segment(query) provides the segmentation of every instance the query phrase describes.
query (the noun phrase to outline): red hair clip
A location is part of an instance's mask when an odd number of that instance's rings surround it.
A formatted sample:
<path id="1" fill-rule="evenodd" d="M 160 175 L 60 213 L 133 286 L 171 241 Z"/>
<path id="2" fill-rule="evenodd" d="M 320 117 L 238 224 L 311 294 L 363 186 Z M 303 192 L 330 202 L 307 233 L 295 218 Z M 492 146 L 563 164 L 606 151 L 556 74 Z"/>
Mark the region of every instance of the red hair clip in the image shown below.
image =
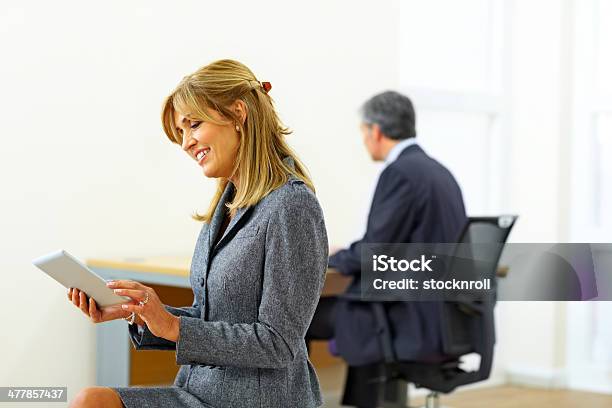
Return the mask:
<path id="1" fill-rule="evenodd" d="M 272 89 L 272 86 L 270 82 L 261 82 L 261 85 L 264 90 L 266 94 Z"/>

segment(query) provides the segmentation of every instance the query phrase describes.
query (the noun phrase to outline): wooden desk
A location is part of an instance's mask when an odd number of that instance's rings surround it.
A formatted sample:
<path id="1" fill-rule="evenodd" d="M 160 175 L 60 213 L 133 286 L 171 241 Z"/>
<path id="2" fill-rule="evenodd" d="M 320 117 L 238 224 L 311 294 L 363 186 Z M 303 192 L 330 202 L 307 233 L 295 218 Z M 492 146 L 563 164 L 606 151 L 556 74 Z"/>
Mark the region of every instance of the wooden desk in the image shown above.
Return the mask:
<path id="1" fill-rule="evenodd" d="M 155 385 L 171 383 L 178 369 L 176 365 L 174 353 L 163 351 L 135 351 L 130 342 L 126 322 L 119 320 L 96 325 L 96 366 L 97 385 L 106 386 Z M 187 256 L 108 259 L 88 259 L 86 263 L 93 270 L 105 279 L 128 279 L 138 281 L 154 288 L 164 303 L 173 306 L 183 306 L 192 305 L 193 295 L 189 282 L 190 264 L 191 258 Z M 351 279 L 332 269 L 328 269 L 322 296 L 329 296 L 341 293 L 345 290 Z M 329 355 L 325 342 L 312 342 L 310 358 L 316 368 L 325 367 L 335 364 L 341 364 L 341 360 Z"/>

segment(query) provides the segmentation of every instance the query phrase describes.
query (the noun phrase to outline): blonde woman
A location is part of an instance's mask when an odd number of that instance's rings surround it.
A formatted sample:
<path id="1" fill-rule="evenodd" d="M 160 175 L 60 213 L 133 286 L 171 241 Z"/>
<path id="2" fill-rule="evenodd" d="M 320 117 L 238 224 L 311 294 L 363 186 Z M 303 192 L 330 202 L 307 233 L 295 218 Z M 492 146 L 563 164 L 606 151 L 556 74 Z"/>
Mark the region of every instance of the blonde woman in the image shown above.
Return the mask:
<path id="1" fill-rule="evenodd" d="M 185 77 L 165 101 L 162 113 L 163 128 L 170 141 L 179 145 L 202 170 L 206 177 L 218 179 L 218 187 L 207 213 L 193 217 L 203 223 L 192 259 L 190 280 L 194 295 L 193 306 L 176 308 L 163 305 L 153 289 L 134 281 L 115 281 L 108 284 L 117 294 L 130 297 L 133 301 L 124 305 L 98 309 L 94 300 L 88 302 L 85 294 L 76 289 L 69 290 L 68 298 L 96 323 L 121 318 L 130 320 L 129 330 L 135 349 L 173 349 L 180 369 L 173 386 L 153 388 L 115 388 L 95 387 L 83 389 L 72 402 L 71 407 L 263 407 L 267 408 L 316 407 L 322 404 L 317 376 L 308 358 L 304 337 L 314 312 L 323 285 L 328 253 L 327 238 L 322 211 L 314 194 L 314 188 L 302 165 L 285 141 L 288 130 L 281 124 L 269 95 L 270 83 L 261 83 L 245 65 L 231 60 L 219 60 Z"/>

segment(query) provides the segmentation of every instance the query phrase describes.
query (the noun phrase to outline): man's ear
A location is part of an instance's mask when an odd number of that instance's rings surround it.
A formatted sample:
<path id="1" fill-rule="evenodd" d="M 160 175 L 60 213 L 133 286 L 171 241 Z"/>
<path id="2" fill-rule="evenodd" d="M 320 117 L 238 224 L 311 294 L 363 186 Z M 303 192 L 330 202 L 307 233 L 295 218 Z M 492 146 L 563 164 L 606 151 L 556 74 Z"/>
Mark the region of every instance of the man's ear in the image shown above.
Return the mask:
<path id="1" fill-rule="evenodd" d="M 245 122 L 247 117 L 248 111 L 247 107 L 244 101 L 243 101 L 239 99 L 234 102 L 234 104 L 233 108 L 235 115 L 239 118 L 242 125 L 244 125 Z"/>
<path id="2" fill-rule="evenodd" d="M 378 124 L 373 124 L 371 128 L 371 134 L 373 138 L 376 142 L 380 142 L 384 136 Z"/>

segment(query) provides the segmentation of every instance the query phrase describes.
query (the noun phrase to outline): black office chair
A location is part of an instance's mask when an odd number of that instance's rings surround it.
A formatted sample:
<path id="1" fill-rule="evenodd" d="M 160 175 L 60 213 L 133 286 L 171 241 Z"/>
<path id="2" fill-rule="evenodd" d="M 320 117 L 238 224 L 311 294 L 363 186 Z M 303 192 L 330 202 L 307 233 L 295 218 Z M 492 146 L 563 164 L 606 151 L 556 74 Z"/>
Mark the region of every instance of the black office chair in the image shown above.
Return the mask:
<path id="1" fill-rule="evenodd" d="M 444 302 L 442 316 L 443 337 L 442 347 L 445 358 L 438 362 L 413 362 L 397 361 L 393 347 L 392 332 L 382 302 L 371 302 L 376 319 L 385 362 L 371 366 L 366 370 L 349 367 L 342 404 L 359 407 L 408 408 L 408 382 L 414 383 L 418 387 L 424 387 L 431 391 L 426 398 L 426 408 L 440 408 L 439 393 L 451 393 L 457 387 L 485 380 L 490 376 L 495 340 L 494 315 L 495 298 L 487 300 L 473 300 Z M 504 244 L 517 218 L 516 216 L 500 216 L 498 217 L 470 217 L 468 223 L 460 235 L 458 243 L 491 243 Z M 494 260 L 485 267 L 497 269 L 503 245 L 473 246 L 475 251 L 489 251 L 486 257 Z M 479 369 L 475 371 L 466 371 L 459 367 L 461 363 L 461 357 L 475 352 L 480 355 Z M 369 401 L 362 401 L 364 380 L 370 386 L 374 382 L 378 383 L 375 396 L 370 396 Z"/>

